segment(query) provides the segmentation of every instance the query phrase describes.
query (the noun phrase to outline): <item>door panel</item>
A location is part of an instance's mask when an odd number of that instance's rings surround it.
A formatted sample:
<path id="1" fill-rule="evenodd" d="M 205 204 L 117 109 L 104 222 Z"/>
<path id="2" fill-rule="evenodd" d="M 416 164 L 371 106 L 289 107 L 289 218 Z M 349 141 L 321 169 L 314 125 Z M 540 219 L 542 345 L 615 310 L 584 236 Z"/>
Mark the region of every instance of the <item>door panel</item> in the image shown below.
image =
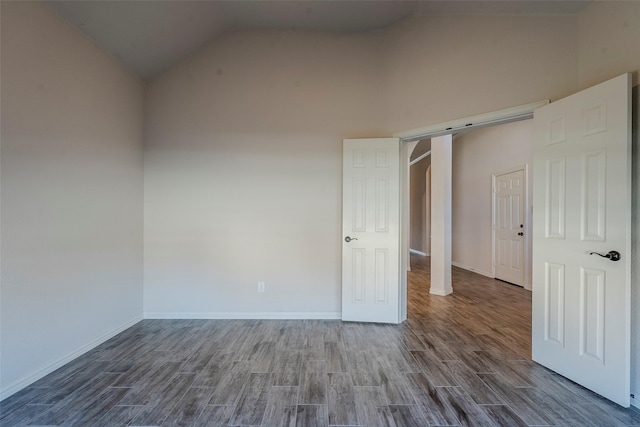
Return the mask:
<path id="1" fill-rule="evenodd" d="M 399 161 L 400 143 L 398 138 L 387 138 L 383 139 L 363 139 L 345 140 L 343 146 L 343 225 L 342 316 L 343 320 L 391 323 L 398 323 L 400 315 L 399 306 L 400 277 L 399 272 L 399 192 L 400 188 Z"/>
<path id="2" fill-rule="evenodd" d="M 544 339 L 564 347 L 565 316 L 565 266 L 561 264 L 545 262 L 545 267 L 544 314 L 545 324 L 544 331 L 545 335 Z"/>
<path id="3" fill-rule="evenodd" d="M 630 221 L 631 217 L 630 162 L 630 75 L 624 75 L 535 110 L 534 116 L 534 145 L 532 347 L 534 360 L 625 407 L 629 407 L 630 357 Z M 615 262 L 592 253 L 606 254 L 613 249 L 621 253 L 621 259 Z"/>

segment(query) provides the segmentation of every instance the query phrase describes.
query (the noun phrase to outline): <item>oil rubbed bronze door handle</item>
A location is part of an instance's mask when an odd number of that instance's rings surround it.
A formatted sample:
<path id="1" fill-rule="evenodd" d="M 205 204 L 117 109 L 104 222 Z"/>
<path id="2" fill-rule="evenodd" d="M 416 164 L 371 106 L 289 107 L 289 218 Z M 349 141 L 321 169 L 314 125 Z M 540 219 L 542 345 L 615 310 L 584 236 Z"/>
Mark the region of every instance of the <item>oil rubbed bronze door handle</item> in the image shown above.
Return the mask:
<path id="1" fill-rule="evenodd" d="M 597 252 L 590 252 L 589 255 L 598 255 L 601 257 L 606 258 L 612 261 L 618 261 L 621 259 L 621 255 L 619 252 L 615 251 L 611 251 L 606 254 L 602 254 Z"/>
<path id="2" fill-rule="evenodd" d="M 359 240 L 356 238 L 352 238 L 348 236 L 343 240 L 348 243 L 353 240 Z"/>

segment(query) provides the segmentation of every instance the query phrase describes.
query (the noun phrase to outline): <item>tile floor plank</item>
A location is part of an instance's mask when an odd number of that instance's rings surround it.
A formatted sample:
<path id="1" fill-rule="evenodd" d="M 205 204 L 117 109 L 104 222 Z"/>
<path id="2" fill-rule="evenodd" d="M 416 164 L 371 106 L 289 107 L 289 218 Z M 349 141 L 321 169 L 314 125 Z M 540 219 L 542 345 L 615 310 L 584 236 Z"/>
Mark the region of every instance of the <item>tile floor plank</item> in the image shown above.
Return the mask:
<path id="1" fill-rule="evenodd" d="M 380 388 L 381 387 L 355 387 L 354 389 L 357 417 L 360 425 L 367 426 L 386 426 L 395 425 L 389 409 L 387 401 Z"/>
<path id="2" fill-rule="evenodd" d="M 160 390 L 153 393 L 148 401 L 137 415 L 132 421 L 132 425 L 160 425 L 169 415 L 173 409 L 183 397 L 193 382 L 196 374 L 178 374 Z"/>
<path id="3" fill-rule="evenodd" d="M 346 351 L 341 343 L 333 342 L 324 342 L 325 354 L 325 362 L 326 372 L 330 373 L 337 372 L 348 372 L 348 363 L 346 355 Z"/>
<path id="4" fill-rule="evenodd" d="M 209 405 L 204 408 L 196 421 L 193 425 L 193 427 L 226 427 L 234 411 L 234 406 Z"/>
<path id="5" fill-rule="evenodd" d="M 324 360 L 309 360 L 304 363 L 299 401 L 299 405 L 326 405 L 327 401 L 327 378 L 324 365 Z"/>
<path id="6" fill-rule="evenodd" d="M 466 365 L 464 363 L 457 361 L 446 361 L 445 364 L 449 370 L 453 373 L 457 383 L 461 385 L 464 389 L 468 391 L 473 400 L 478 404 L 504 404 L 504 402 L 481 378 Z"/>
<path id="7" fill-rule="evenodd" d="M 298 394 L 298 387 L 274 386 L 270 390 L 263 420 L 261 425 L 267 427 L 277 426 L 292 427 L 296 426 L 296 421 Z"/>
<path id="8" fill-rule="evenodd" d="M 86 409 L 75 413 L 66 419 L 64 423 L 66 425 L 81 426 L 92 426 L 96 424 L 98 420 L 102 419 L 122 398 L 128 390 L 120 388 L 107 388 L 104 392 L 96 396 L 96 398 L 86 403 Z"/>
<path id="9" fill-rule="evenodd" d="M 329 425 L 338 425 L 342 426 L 351 425 L 357 425 L 358 421 L 356 412 L 354 388 L 349 373 L 327 373 L 328 391 L 328 411 Z"/>
<path id="10" fill-rule="evenodd" d="M 143 407 L 138 405 L 134 406 L 128 405 L 114 405 L 111 409 L 92 425 L 92 427 L 115 427 L 128 426 L 133 419 L 141 411 Z"/>
<path id="11" fill-rule="evenodd" d="M 494 423 L 497 427 L 528 427 L 528 424 L 521 418 L 507 405 L 480 405 L 480 407 Z"/>
<path id="12" fill-rule="evenodd" d="M 451 410 L 457 419 L 460 425 L 465 426 L 493 427 L 494 423 L 480 407 L 459 387 L 437 387 L 436 391 L 440 398 Z"/>
<path id="13" fill-rule="evenodd" d="M 435 386 L 458 386 L 455 376 L 451 372 L 444 363 L 438 360 L 430 358 L 425 352 L 411 351 L 411 353 L 421 367 L 423 371 L 428 377 L 431 384 Z"/>
<path id="14" fill-rule="evenodd" d="M 430 382 L 426 374 L 406 374 L 407 381 L 414 397 L 429 425 L 445 426 L 448 425 L 458 425 L 458 421 L 455 414 L 438 393 L 435 387 Z"/>
<path id="15" fill-rule="evenodd" d="M 34 424 L 46 425 L 49 424 L 61 424 L 67 420 L 85 412 L 87 409 L 87 402 L 91 402 L 99 394 L 109 387 L 117 378 L 118 374 L 101 374 L 92 380 L 87 382 L 52 406 L 40 416 L 34 419 Z"/>
<path id="16" fill-rule="evenodd" d="M 418 406 L 412 405 L 390 405 L 389 410 L 392 418 L 396 426 L 424 426 L 428 425 Z"/>
<path id="17" fill-rule="evenodd" d="M 298 405 L 296 415 L 296 427 L 327 427 L 328 425 L 327 405 Z"/>
<path id="18" fill-rule="evenodd" d="M 250 375 L 250 362 L 234 362 L 231 369 L 222 376 L 219 381 L 209 402 L 209 405 L 235 405 Z"/>
<path id="19" fill-rule="evenodd" d="M 266 408 L 269 392 L 272 386 L 273 378 L 273 373 L 252 373 L 249 378 L 243 392 L 240 397 L 233 415 L 230 422 L 231 425 L 260 425 Z"/>
<path id="20" fill-rule="evenodd" d="M 302 363 L 302 356 L 301 351 L 284 351 L 281 357 L 278 358 L 274 371 L 275 375 L 274 380 L 274 386 L 300 386 L 300 378 Z"/>
<path id="21" fill-rule="evenodd" d="M 169 414 L 165 420 L 162 426 L 190 426 L 194 424 L 209 401 L 214 391 L 212 388 L 202 388 L 190 387 L 183 397 Z"/>

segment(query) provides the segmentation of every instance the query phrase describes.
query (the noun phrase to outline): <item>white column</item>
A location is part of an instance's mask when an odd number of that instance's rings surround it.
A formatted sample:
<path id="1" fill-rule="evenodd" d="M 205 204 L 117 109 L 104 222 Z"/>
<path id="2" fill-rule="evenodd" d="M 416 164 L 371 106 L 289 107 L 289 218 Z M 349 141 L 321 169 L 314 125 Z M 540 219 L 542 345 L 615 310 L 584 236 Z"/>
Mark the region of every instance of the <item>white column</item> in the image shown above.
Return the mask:
<path id="1" fill-rule="evenodd" d="M 452 135 L 445 135 L 431 139 L 431 236 L 431 284 L 430 293 L 444 296 L 453 292 L 451 281 L 451 212 L 452 166 Z"/>

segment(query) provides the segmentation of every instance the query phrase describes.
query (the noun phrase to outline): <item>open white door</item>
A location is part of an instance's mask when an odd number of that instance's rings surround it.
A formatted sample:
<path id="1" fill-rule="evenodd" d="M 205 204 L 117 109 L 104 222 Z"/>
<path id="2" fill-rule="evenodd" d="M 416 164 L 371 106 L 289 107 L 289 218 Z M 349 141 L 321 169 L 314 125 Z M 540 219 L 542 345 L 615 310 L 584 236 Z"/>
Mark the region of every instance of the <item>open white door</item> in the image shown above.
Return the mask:
<path id="1" fill-rule="evenodd" d="M 536 110 L 534 114 L 535 137 L 534 141 L 533 286 L 532 353 L 535 361 L 625 407 L 630 404 L 630 342 L 631 176 L 630 111 L 630 75 L 626 74 Z M 610 256 L 605 258 L 594 253 Z"/>
<path id="2" fill-rule="evenodd" d="M 399 297 L 400 285 L 399 265 L 400 261 L 399 243 L 400 233 L 400 142 L 398 138 L 356 139 L 343 140 L 343 217 L 342 254 L 342 320 L 391 323 L 400 323 Z"/>

